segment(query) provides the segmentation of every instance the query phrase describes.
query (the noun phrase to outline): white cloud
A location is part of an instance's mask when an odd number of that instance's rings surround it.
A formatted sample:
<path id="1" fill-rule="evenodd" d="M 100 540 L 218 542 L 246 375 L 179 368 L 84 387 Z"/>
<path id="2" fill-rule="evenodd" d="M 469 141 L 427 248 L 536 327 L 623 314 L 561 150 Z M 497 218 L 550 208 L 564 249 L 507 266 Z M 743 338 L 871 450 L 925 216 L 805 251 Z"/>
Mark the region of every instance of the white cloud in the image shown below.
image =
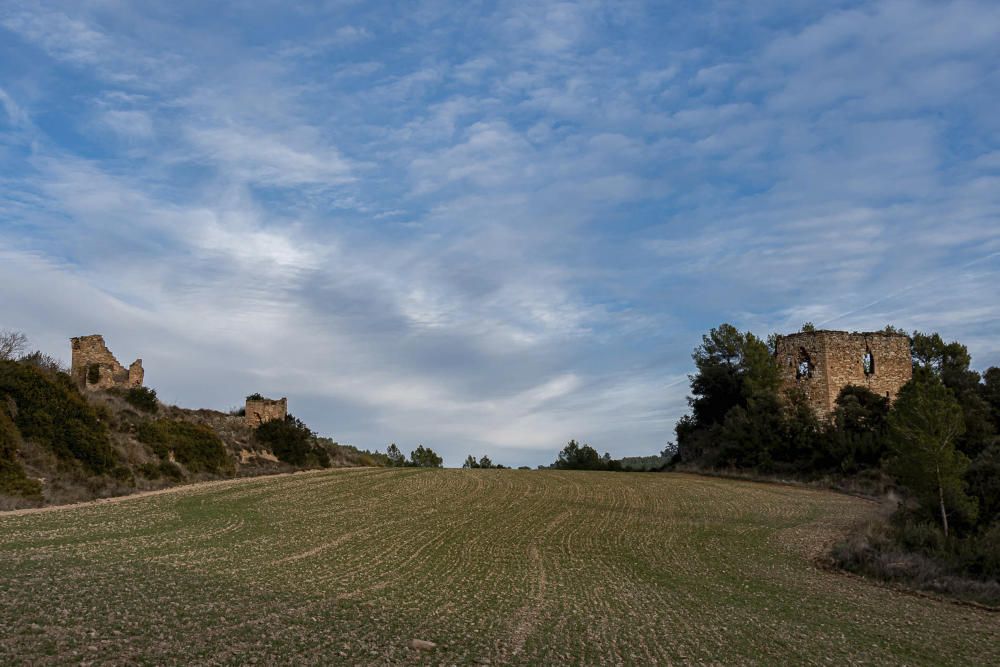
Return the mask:
<path id="1" fill-rule="evenodd" d="M 310 145 L 309 140 L 315 137 L 280 136 L 236 127 L 217 127 L 213 128 L 189 128 L 189 135 L 192 141 L 201 151 L 201 155 L 220 164 L 226 172 L 237 175 L 244 180 L 267 185 L 288 186 L 303 184 L 337 185 L 353 180 L 351 162 L 345 158 L 333 147 Z"/>
<path id="2" fill-rule="evenodd" d="M 861 2 L 848 9 L 695 6 L 663 16 L 638 3 L 509 3 L 486 15 L 478 5 L 399 6 L 389 21 L 379 6 L 351 3 L 284 11 L 280 40 L 269 40 L 273 6 L 246 13 L 220 31 L 208 16 L 189 26 L 167 12 L 138 14 L 126 5 L 54 3 L 5 11 L 0 20 L 13 44 L 32 50 L 31 72 L 1 68 L 0 124 L 0 183 L 3 325 L 24 328 L 57 355 L 80 330 L 107 332 L 114 350 L 146 359 L 149 379 L 167 399 L 224 408 L 254 389 L 290 395 L 294 412 L 325 433 L 366 446 L 423 441 L 458 462 L 473 448 L 506 463 L 551 461 L 561 443 L 573 436 L 619 455 L 658 452 L 683 410 L 690 351 L 704 328 L 728 320 L 758 330 L 797 328 L 805 319 L 851 329 L 896 325 L 937 330 L 971 344 L 977 364 L 1000 363 L 995 337 L 1000 166 L 993 66 L 1000 10 L 988 3 Z"/>

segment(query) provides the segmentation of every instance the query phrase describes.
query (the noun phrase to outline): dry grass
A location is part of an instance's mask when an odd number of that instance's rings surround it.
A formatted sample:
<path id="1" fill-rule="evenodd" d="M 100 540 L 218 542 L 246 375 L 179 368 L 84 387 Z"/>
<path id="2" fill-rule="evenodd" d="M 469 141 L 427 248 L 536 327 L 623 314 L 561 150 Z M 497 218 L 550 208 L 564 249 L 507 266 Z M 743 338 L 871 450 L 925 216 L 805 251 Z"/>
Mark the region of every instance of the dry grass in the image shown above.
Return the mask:
<path id="1" fill-rule="evenodd" d="M 219 483 L 78 508 L 0 517 L 0 663 L 62 664 L 79 662 L 182 664 L 314 663 L 551 664 L 997 664 L 1000 660 L 1000 615 L 907 594 L 818 568 L 812 562 L 852 525 L 875 512 L 872 502 L 816 490 L 687 475 L 485 470 L 353 469 Z M 439 648 L 421 653 L 406 647 L 411 637 L 435 641 Z"/>

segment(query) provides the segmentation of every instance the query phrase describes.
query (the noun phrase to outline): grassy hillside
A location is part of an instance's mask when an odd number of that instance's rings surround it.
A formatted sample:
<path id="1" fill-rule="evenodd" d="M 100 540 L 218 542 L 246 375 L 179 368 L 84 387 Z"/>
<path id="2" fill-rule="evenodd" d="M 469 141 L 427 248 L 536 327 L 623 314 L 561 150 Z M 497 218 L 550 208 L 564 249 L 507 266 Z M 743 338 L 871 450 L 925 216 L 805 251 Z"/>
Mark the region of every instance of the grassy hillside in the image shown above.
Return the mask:
<path id="1" fill-rule="evenodd" d="M 209 662 L 390 663 L 598 664 L 737 663 L 1000 664 L 1000 615 L 899 592 L 815 567 L 813 561 L 840 533 L 875 510 L 868 501 L 821 491 L 692 476 L 544 471 L 378 469 L 368 468 L 230 481 L 117 502 L 0 517 L 1 662 L 63 663 L 90 660 L 171 663 Z M 413 637 L 438 643 L 431 653 L 418 653 L 406 647 Z"/>
<path id="2" fill-rule="evenodd" d="M 49 504 L 63 504 L 163 488 L 185 482 L 200 481 L 239 476 L 252 476 L 314 467 L 370 465 L 376 460 L 365 452 L 316 437 L 300 422 L 267 425 L 283 427 L 268 440 L 247 425 L 243 417 L 211 410 L 191 410 L 161 404 L 150 390 L 80 392 L 68 374 L 51 365 L 30 364 L 30 359 L 19 361 L 0 360 L 0 510 Z M 295 449 L 289 449 L 287 439 L 294 438 Z"/>

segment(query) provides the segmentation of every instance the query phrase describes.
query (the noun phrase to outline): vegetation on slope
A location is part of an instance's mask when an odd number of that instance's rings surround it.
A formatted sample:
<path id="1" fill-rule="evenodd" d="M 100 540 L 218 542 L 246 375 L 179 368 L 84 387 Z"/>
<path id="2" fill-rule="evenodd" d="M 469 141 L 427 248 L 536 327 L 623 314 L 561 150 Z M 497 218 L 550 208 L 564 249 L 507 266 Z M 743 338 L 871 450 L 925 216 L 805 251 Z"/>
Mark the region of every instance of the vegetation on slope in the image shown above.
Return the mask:
<path id="1" fill-rule="evenodd" d="M 15 425 L 6 412 L 5 406 L 0 405 L 0 495 L 20 497 L 32 500 L 41 500 L 41 484 L 36 480 L 28 478 L 23 467 L 17 457 L 21 443 L 21 437 Z"/>
<path id="2" fill-rule="evenodd" d="M 13 420 L 22 438 L 43 442 L 54 454 L 67 463 L 76 462 L 94 473 L 105 473 L 112 469 L 116 461 L 103 415 L 81 395 L 67 374 L 43 370 L 31 364 L 12 361 L 0 361 L 0 398 L 13 405 Z"/>
<path id="3" fill-rule="evenodd" d="M 335 465 L 377 465 L 384 462 L 379 456 L 318 437 L 297 419 L 267 425 L 258 434 L 240 417 L 209 410 L 187 410 L 159 403 L 154 389 L 143 387 L 83 393 L 58 361 L 39 352 L 24 354 L 28 340 L 20 333 L 0 332 L 0 509 L 30 505 L 66 503 L 159 488 L 185 481 L 215 479 L 236 475 L 253 475 Z"/>
<path id="4" fill-rule="evenodd" d="M 330 455 L 324 446 L 316 440 L 312 431 L 300 420 L 289 413 L 284 420 L 272 420 L 257 427 L 254 436 L 256 442 L 273 453 L 279 460 L 292 465 L 301 466 L 310 465 L 328 468 L 331 464 Z"/>
<path id="5" fill-rule="evenodd" d="M 141 424 L 138 431 L 138 441 L 148 444 L 161 460 L 174 459 L 192 473 L 206 472 L 213 473 L 222 473 L 231 468 L 232 462 L 216 432 L 206 425 L 166 419 L 159 419 Z"/>
<path id="6" fill-rule="evenodd" d="M 155 390 L 147 387 L 139 386 L 137 387 L 132 387 L 123 393 L 124 400 L 133 407 L 139 410 L 154 414 L 159 411 L 159 403 Z"/>
<path id="7" fill-rule="evenodd" d="M 726 324 L 710 331 L 693 354 L 697 370 L 692 379 L 691 413 L 677 424 L 678 464 L 698 470 L 738 470 L 812 480 L 823 479 L 879 493 L 895 486 L 905 495 L 890 521 L 866 529 L 836 549 L 835 556 L 845 568 L 895 581 L 907 581 L 932 590 L 948 590 L 1000 605 L 1000 549 L 1000 369 L 991 368 L 982 375 L 972 370 L 968 350 L 958 342 L 946 343 L 936 334 L 914 333 L 911 339 L 913 376 L 890 409 L 888 401 L 863 387 L 844 387 L 828 420 L 818 418 L 799 391 L 782 392 L 771 344 Z M 955 583 L 969 579 L 983 584 Z"/>

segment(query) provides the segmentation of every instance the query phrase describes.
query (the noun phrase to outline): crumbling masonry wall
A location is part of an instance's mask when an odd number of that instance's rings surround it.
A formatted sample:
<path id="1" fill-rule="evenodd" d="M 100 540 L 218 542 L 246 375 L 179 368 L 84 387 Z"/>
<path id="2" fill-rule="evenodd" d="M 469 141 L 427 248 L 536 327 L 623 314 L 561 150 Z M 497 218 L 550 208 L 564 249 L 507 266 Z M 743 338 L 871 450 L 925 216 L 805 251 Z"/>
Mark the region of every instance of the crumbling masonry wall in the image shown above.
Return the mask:
<path id="1" fill-rule="evenodd" d="M 274 420 L 284 420 L 287 415 L 287 398 L 276 399 L 278 400 L 265 398 L 259 399 L 246 399 L 245 417 L 246 423 L 252 427 L 256 427 L 264 423 Z"/>
<path id="2" fill-rule="evenodd" d="M 90 390 L 108 389 L 117 387 L 126 388 L 141 386 L 145 377 L 141 359 L 135 360 L 126 370 L 108 349 L 101 334 L 71 338 L 72 359 L 71 364 L 71 375 L 81 387 Z"/>
<path id="3" fill-rule="evenodd" d="M 813 408 L 821 415 L 826 415 L 833 411 L 838 394 L 846 385 L 858 385 L 894 400 L 899 391 L 912 377 L 912 367 L 909 338 L 905 335 L 881 332 L 853 333 L 821 330 L 800 333 L 779 337 L 776 346 L 776 356 L 784 387 L 802 389 Z"/>

